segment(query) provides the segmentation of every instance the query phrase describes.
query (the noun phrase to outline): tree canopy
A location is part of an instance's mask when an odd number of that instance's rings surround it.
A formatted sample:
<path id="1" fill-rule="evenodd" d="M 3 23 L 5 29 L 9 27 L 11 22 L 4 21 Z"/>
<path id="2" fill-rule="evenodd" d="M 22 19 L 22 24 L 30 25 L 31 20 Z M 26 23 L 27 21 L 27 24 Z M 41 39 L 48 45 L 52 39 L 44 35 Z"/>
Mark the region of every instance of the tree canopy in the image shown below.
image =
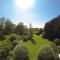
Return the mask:
<path id="1" fill-rule="evenodd" d="M 52 39 L 59 38 L 60 40 L 60 14 L 58 17 L 54 18 L 50 21 L 46 23 L 44 28 L 45 36 L 47 39 Z"/>

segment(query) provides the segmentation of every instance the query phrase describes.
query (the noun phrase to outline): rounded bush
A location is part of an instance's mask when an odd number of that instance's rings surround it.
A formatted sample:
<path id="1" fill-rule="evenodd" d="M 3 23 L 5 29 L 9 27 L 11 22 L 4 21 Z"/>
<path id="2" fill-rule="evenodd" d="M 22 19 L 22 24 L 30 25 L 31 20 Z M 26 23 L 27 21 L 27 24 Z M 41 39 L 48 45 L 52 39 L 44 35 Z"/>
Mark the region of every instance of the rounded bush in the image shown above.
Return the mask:
<path id="1" fill-rule="evenodd" d="M 23 42 L 27 42 L 28 40 L 28 35 L 24 35 L 22 36 Z"/>
<path id="2" fill-rule="evenodd" d="M 51 47 L 47 46 L 45 47 L 44 47 L 41 49 L 40 50 L 37 57 L 37 60 L 55 60 L 55 56 L 54 58 L 55 53 Z"/>
<path id="3" fill-rule="evenodd" d="M 0 50 L 0 59 L 3 60 L 8 60 L 9 50 L 8 48 L 3 48 L 5 49 Z"/>
<path id="4" fill-rule="evenodd" d="M 9 39 L 11 41 L 12 41 L 16 40 L 16 36 L 15 35 L 11 35 Z"/>
<path id="5" fill-rule="evenodd" d="M 56 45 L 60 45 L 60 39 L 57 39 L 57 37 L 54 41 Z"/>
<path id="6" fill-rule="evenodd" d="M 14 50 L 13 57 L 14 55 L 14 60 L 29 60 L 28 51 L 28 50 L 27 46 L 16 46 L 16 48 Z"/>
<path id="7" fill-rule="evenodd" d="M 18 43 L 18 41 L 13 41 L 11 44 L 10 50 L 12 51 L 16 46 Z"/>

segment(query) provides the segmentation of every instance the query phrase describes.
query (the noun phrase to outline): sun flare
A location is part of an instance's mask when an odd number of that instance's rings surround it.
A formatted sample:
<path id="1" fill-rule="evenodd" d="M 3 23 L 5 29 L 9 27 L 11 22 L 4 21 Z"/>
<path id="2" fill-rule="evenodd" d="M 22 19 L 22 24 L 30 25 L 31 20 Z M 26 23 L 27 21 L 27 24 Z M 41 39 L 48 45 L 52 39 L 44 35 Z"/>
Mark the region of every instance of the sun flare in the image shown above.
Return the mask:
<path id="1" fill-rule="evenodd" d="M 35 1 L 36 0 L 16 0 L 16 6 L 22 10 L 24 10 L 24 11 L 30 8 L 34 5 Z"/>

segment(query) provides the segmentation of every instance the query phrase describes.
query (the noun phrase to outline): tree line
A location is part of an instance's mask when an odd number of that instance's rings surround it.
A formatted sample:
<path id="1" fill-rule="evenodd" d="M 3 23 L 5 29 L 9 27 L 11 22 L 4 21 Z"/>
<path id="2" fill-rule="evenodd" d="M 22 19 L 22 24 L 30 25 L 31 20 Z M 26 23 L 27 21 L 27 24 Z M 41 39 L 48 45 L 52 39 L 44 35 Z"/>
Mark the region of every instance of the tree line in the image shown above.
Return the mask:
<path id="1" fill-rule="evenodd" d="M 41 34 L 42 30 L 42 28 L 33 28 L 31 23 L 29 29 L 26 25 L 25 26 L 23 22 L 18 23 L 17 25 L 12 22 L 8 17 L 7 19 L 4 17 L 1 18 L 0 19 L 0 39 L 4 39 L 3 35 L 8 35 L 12 33 L 14 33 L 20 35 L 24 35 L 30 33 L 28 32 L 32 33 L 30 35 L 33 33 L 37 34 L 37 35 Z M 31 30 L 32 30 L 32 31 L 31 32 Z"/>

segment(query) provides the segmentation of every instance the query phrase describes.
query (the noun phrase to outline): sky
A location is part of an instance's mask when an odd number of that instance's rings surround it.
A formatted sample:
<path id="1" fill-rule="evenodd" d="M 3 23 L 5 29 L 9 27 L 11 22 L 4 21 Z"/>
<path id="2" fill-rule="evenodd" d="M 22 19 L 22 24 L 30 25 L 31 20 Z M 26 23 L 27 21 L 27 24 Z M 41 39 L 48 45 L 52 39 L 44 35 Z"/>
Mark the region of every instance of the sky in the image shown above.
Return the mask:
<path id="1" fill-rule="evenodd" d="M 59 15 L 60 13 L 60 0 L 0 0 L 0 17 L 3 17 L 10 18 L 13 23 L 18 24 L 19 22 L 23 22 L 25 25 L 29 26 L 29 24 L 32 24 L 34 28 L 35 27 L 41 27 L 39 28 L 44 27 L 45 23 L 55 17 Z"/>

